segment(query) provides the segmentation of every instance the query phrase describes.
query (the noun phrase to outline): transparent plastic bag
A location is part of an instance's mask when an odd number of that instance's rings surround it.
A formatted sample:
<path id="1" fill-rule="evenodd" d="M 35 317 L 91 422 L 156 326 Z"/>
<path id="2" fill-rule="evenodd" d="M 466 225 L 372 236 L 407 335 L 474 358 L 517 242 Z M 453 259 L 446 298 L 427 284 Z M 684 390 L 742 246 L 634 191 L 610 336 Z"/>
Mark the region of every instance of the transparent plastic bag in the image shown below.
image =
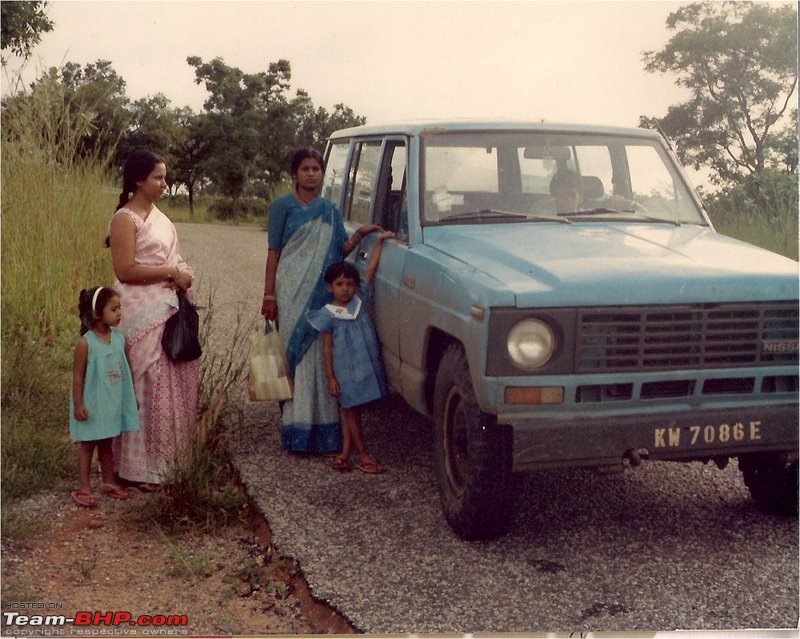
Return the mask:
<path id="1" fill-rule="evenodd" d="M 250 337 L 250 348 L 248 390 L 251 401 L 284 401 L 292 398 L 293 391 L 284 349 L 283 342 L 277 329 L 272 322 L 267 322 L 263 332 L 259 331 Z"/>

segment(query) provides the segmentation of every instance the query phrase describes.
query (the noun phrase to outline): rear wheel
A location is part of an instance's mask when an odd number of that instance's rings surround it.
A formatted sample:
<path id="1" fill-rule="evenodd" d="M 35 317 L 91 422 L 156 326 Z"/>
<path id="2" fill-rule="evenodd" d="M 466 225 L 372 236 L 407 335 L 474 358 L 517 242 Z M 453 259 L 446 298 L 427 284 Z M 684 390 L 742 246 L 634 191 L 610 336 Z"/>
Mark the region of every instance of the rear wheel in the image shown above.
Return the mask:
<path id="1" fill-rule="evenodd" d="M 465 539 L 488 539 L 498 537 L 509 530 L 513 511 L 512 462 L 512 433 L 509 425 L 497 425 L 496 418 L 480 411 L 475 398 L 466 357 L 461 346 L 456 344 L 448 347 L 443 356 L 437 373 L 434 396 L 434 414 L 436 426 L 435 449 L 435 469 L 439 493 L 445 517 L 456 534 Z"/>
<path id="2" fill-rule="evenodd" d="M 766 510 L 783 514 L 798 515 L 798 463 L 797 459 L 789 460 L 785 454 L 776 453 L 774 454 L 760 454 L 744 455 L 738 458 L 739 467 L 743 475 L 744 481 L 755 501 Z"/>

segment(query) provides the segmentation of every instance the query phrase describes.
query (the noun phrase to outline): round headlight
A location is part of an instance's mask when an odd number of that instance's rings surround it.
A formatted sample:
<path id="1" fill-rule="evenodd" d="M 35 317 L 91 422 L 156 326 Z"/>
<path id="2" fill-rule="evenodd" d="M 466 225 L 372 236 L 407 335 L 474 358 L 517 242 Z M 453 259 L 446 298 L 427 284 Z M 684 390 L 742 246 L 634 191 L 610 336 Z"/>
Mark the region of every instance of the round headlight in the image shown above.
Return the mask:
<path id="1" fill-rule="evenodd" d="M 507 338 L 507 348 L 509 356 L 516 365 L 527 370 L 532 370 L 543 366 L 551 357 L 555 349 L 555 336 L 549 326 L 544 321 L 533 319 L 526 319 L 516 324 L 509 332 Z"/>

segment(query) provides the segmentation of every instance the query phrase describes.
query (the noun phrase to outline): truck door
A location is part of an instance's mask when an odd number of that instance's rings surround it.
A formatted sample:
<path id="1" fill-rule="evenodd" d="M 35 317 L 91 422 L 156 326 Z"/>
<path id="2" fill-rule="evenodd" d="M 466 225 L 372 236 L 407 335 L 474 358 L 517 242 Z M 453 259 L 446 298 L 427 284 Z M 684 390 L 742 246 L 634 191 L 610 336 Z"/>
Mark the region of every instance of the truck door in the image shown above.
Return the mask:
<path id="1" fill-rule="evenodd" d="M 384 241 L 380 265 L 373 282 L 371 316 L 381 344 L 383 359 L 390 385 L 396 390 L 400 389 L 399 324 L 403 315 L 399 303 L 399 295 L 408 247 L 408 226 L 406 176 L 407 161 L 406 142 L 403 137 L 374 140 L 356 141 L 352 150 L 349 176 L 344 203 L 344 216 L 349 233 L 364 224 L 376 224 L 397 234 L 396 239 Z M 375 241 L 375 234 L 363 239 L 351 258 L 360 273 L 364 275 Z"/>

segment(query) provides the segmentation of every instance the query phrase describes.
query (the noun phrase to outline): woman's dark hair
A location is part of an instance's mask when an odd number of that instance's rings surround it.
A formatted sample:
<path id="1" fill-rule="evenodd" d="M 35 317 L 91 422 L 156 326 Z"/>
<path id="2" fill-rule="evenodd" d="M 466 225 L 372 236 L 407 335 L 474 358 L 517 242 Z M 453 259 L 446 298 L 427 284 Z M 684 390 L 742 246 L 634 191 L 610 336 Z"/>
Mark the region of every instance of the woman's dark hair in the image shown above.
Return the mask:
<path id="1" fill-rule="evenodd" d="M 78 308 L 79 317 L 81 321 L 80 334 L 83 335 L 91 330 L 96 320 L 95 311 L 101 313 L 109 301 L 113 298 L 119 296 L 118 292 L 112 288 L 104 287 L 92 287 L 94 288 L 80 290 Z M 93 309 L 92 304 L 95 292 L 100 289 Z"/>
<path id="2" fill-rule="evenodd" d="M 148 150 L 135 150 L 128 158 L 123 169 L 123 182 L 122 189 L 115 212 L 121 208 L 129 201 L 130 197 L 136 190 L 136 183 L 145 180 L 153 170 L 157 164 L 166 164 L 164 159 L 159 155 Z M 105 242 L 106 247 L 110 247 L 110 239 L 107 235 Z"/>
<path id="3" fill-rule="evenodd" d="M 342 262 L 337 262 L 328 267 L 324 275 L 324 281 L 328 284 L 332 284 L 335 280 L 341 276 L 343 276 L 354 281 L 357 287 L 360 283 L 360 276 L 358 271 L 350 262 L 340 261 Z"/>
<path id="4" fill-rule="evenodd" d="M 292 157 L 291 166 L 291 176 L 294 177 L 297 173 L 302 162 L 306 159 L 312 159 L 316 160 L 324 171 L 325 166 L 322 154 L 317 150 L 310 148 L 304 148 L 296 151 Z"/>

